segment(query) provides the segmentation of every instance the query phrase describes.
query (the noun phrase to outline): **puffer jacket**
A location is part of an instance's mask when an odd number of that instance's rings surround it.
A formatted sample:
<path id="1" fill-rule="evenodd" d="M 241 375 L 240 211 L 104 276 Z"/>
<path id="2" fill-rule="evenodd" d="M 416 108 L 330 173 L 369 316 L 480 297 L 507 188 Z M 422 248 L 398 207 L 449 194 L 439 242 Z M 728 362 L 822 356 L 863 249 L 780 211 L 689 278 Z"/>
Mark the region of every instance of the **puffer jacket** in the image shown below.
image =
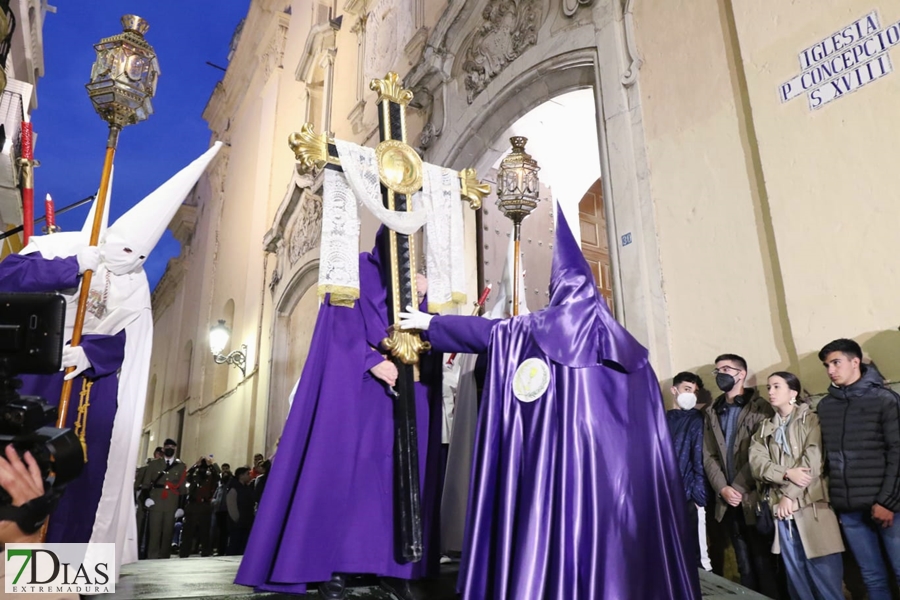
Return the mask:
<path id="1" fill-rule="evenodd" d="M 878 370 L 864 367 L 862 377 L 854 383 L 843 388 L 831 384 L 827 394 L 817 406 L 824 445 L 832 506 L 839 512 L 869 511 L 875 502 L 894 512 L 900 511 L 900 397 L 884 386 Z"/>
<path id="2" fill-rule="evenodd" d="M 768 494 L 772 510 L 785 496 L 793 500 L 794 512 L 793 517 L 807 558 L 816 558 L 844 550 L 837 518 L 829 506 L 827 484 L 823 475 L 823 458 L 821 450 L 821 433 L 818 417 L 807 404 L 799 404 L 794 410 L 787 428 L 787 438 L 791 452 L 787 455 L 774 438 L 779 418 L 775 416 L 761 423 L 751 442 L 749 458 L 752 474 L 759 484 L 761 496 Z M 798 467 L 809 468 L 812 481 L 805 488 L 785 479 L 786 470 Z M 780 529 L 777 528 L 772 553 L 780 553 Z"/>
<path id="3" fill-rule="evenodd" d="M 673 442 L 686 495 L 687 500 L 701 507 L 705 507 L 707 502 L 707 484 L 703 464 L 703 451 L 704 419 L 702 413 L 696 409 L 682 410 L 677 408 L 666 412 L 666 419 Z"/>

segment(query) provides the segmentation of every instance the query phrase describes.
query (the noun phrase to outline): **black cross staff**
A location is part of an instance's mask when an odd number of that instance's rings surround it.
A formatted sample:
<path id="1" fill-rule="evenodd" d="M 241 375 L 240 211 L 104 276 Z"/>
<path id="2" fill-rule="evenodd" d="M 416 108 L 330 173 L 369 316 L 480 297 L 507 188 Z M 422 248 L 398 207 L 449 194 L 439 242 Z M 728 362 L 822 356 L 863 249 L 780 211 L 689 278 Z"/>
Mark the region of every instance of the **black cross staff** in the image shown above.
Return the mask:
<path id="1" fill-rule="evenodd" d="M 393 402 L 394 424 L 394 520 L 395 554 L 399 562 L 416 562 L 422 559 L 423 549 L 415 397 L 415 368 L 419 353 L 430 348 L 416 333 L 399 330 L 397 314 L 410 305 L 415 305 L 416 255 L 414 238 L 388 229 L 388 246 L 380 255 L 388 257 L 388 322 L 392 324 L 382 344 L 390 353 L 399 373 Z M 422 169 L 420 160 L 413 149 L 406 144 L 405 110 L 414 94 L 403 88 L 396 73 L 389 73 L 384 79 L 371 81 L 370 87 L 377 92 L 381 143 L 376 153 L 379 157 L 383 206 L 392 211 L 411 211 L 411 196 L 421 185 Z M 315 134 L 311 124 L 304 124 L 300 132 L 291 135 L 289 141 L 302 171 L 311 171 L 323 168 L 342 170 L 336 147 L 326 134 Z M 474 169 L 466 169 L 460 172 L 461 195 L 469 201 L 471 208 L 477 210 L 490 188 L 477 180 Z M 389 163 L 387 167 L 397 177 L 386 181 L 384 161 Z"/>

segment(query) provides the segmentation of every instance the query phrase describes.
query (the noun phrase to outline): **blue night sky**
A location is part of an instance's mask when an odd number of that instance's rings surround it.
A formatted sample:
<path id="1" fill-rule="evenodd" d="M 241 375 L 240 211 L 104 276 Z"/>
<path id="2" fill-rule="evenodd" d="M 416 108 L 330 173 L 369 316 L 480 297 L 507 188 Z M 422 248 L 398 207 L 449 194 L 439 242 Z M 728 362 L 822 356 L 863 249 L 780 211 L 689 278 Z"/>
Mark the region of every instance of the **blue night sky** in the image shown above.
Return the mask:
<path id="1" fill-rule="evenodd" d="M 58 209 L 97 192 L 100 178 L 108 126 L 94 111 L 85 90 L 95 56 L 93 43 L 122 31 L 119 19 L 123 14 L 138 14 L 151 25 L 146 38 L 157 52 L 161 74 L 153 103 L 154 113 L 148 120 L 125 128 L 120 136 L 116 158 L 110 214 L 111 222 L 209 147 L 211 133 L 201 115 L 216 83 L 225 75 L 223 71 L 206 65 L 206 61 L 225 67 L 232 33 L 249 8 L 249 0 L 92 0 L 88 2 L 50 0 L 58 8 L 56 14 L 47 13 L 43 31 L 45 74 L 37 83 L 38 108 L 31 113 L 36 135 L 35 157 L 42 163 L 35 173 L 35 215 L 42 216 L 45 193 L 50 192 Z M 180 254 L 179 244 L 168 230 L 144 266 L 153 289 L 162 275 L 169 259 Z M 89 204 L 58 217 L 57 222 L 65 231 L 81 229 Z"/>

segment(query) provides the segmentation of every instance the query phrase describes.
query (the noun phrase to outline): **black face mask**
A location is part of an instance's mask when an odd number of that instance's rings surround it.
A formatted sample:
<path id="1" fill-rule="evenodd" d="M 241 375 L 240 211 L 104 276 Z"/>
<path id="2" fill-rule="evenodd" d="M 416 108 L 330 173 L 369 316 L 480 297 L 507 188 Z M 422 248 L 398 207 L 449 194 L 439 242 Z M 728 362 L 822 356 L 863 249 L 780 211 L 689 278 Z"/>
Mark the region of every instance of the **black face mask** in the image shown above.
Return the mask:
<path id="1" fill-rule="evenodd" d="M 164 448 L 164 453 L 167 458 L 172 458 L 175 454 L 175 449 L 173 448 Z"/>
<path id="2" fill-rule="evenodd" d="M 735 378 L 729 374 L 725 373 L 718 373 L 716 376 L 716 382 L 717 386 L 722 392 L 727 393 L 735 387 L 736 383 Z"/>

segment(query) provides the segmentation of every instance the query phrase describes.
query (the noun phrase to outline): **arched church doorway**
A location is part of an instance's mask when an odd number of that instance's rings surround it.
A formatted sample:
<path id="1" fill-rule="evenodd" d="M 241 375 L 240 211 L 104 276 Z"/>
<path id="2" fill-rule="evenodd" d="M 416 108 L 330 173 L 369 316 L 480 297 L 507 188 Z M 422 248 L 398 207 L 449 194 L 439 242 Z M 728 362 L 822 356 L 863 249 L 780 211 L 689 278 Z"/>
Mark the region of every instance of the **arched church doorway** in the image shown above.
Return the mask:
<path id="1" fill-rule="evenodd" d="M 277 307 L 277 314 L 275 322 L 270 391 L 268 403 L 266 435 L 266 456 L 271 454 L 280 438 L 289 412 L 291 400 L 290 394 L 301 374 L 307 360 L 318 309 L 318 300 L 316 284 L 318 276 L 318 260 L 314 260 L 301 267 L 296 273 Z"/>
<path id="2" fill-rule="evenodd" d="M 610 265 L 609 246 L 605 209 L 603 200 L 602 179 L 598 178 L 583 196 L 579 204 L 579 217 L 582 251 L 592 271 L 598 290 L 606 301 L 609 308 L 614 312 L 613 288 Z"/>
<path id="3" fill-rule="evenodd" d="M 592 87 L 585 87 L 553 96 L 518 118 L 501 133 L 485 153 L 477 167 L 495 187 L 497 170 L 502 159 L 510 149 L 509 138 L 513 136 L 527 136 L 526 150 L 540 165 L 541 203 L 523 222 L 520 248 L 525 282 L 524 298 L 531 311 L 545 307 L 549 301 L 548 289 L 554 237 L 554 215 L 559 205 L 572 231 L 579 235 L 583 251 L 593 270 L 598 287 L 612 309 L 613 305 L 613 287 L 596 118 L 597 110 Z M 491 283 L 498 291 L 512 235 L 512 224 L 496 207 L 496 196 L 494 191 L 485 201 L 481 219 L 481 241 L 478 260 L 483 266 L 485 283 Z"/>

